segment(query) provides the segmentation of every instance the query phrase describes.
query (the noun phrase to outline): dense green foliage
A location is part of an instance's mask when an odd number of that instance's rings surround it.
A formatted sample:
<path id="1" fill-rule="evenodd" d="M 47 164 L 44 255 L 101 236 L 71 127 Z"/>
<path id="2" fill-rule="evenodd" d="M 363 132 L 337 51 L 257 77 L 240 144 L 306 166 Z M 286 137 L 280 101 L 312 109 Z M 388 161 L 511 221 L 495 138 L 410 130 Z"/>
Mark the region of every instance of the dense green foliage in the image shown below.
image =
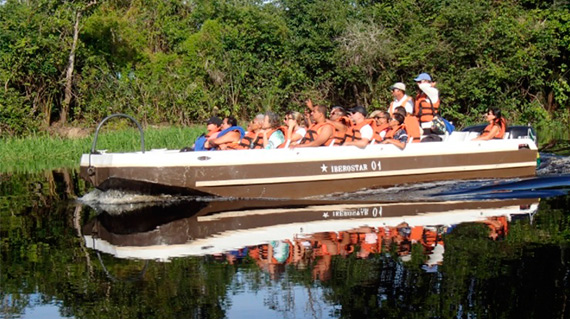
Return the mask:
<path id="1" fill-rule="evenodd" d="M 185 125 L 205 119 L 212 113 L 236 116 L 244 120 L 261 111 L 269 109 L 280 112 L 290 109 L 301 109 L 305 99 L 310 97 L 321 103 L 347 105 L 361 104 L 371 108 L 385 108 L 391 98 L 387 89 L 394 81 L 403 81 L 411 88 L 409 94 L 414 95 L 413 78 L 420 72 L 431 72 L 441 91 L 444 115 L 461 126 L 482 121 L 480 115 L 488 106 L 501 106 L 511 123 L 532 123 L 540 129 L 565 138 L 570 121 L 570 87 L 568 73 L 570 54 L 570 10 L 565 1 L 416 0 L 388 1 L 305 0 L 207 0 L 127 0 L 72 1 L 50 0 L 28 1 L 5 0 L 0 7 L 0 136 L 24 135 L 43 130 L 56 123 L 92 126 L 110 113 L 128 113 L 146 124 L 165 123 Z M 74 57 L 73 72 L 68 72 L 70 57 Z M 69 81 L 71 91 L 64 90 Z"/>

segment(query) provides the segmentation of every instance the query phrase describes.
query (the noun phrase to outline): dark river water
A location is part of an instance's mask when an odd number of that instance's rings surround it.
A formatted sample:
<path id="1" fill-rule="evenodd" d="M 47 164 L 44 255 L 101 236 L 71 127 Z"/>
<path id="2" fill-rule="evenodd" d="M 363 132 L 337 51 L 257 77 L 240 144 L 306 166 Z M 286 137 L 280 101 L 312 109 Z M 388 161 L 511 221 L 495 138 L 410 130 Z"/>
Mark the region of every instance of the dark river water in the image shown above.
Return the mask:
<path id="1" fill-rule="evenodd" d="M 488 181 L 458 181 L 401 186 L 297 201 L 267 200 L 252 201 L 210 198 L 150 197 L 133 194 L 97 192 L 80 181 L 75 171 L 62 170 L 33 174 L 0 174 L 0 233 L 1 243 L 0 294 L 0 318 L 470 318 L 570 318 L 570 158 L 543 154 L 537 177 L 529 180 Z"/>

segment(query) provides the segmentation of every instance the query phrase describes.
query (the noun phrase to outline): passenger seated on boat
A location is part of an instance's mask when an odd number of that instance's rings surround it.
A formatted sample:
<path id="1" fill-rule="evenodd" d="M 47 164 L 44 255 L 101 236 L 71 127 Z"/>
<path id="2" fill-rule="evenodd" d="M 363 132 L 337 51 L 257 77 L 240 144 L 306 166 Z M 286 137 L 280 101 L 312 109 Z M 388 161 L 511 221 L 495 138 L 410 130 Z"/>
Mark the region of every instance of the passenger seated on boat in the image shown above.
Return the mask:
<path id="1" fill-rule="evenodd" d="M 283 128 L 280 127 L 280 119 L 278 115 L 273 112 L 269 111 L 265 115 L 262 129 L 263 139 L 263 144 L 265 149 L 275 149 L 280 145 L 285 142 L 285 137 L 283 132 Z"/>
<path id="2" fill-rule="evenodd" d="M 486 115 L 487 121 L 490 123 L 485 128 L 481 134 L 481 135 L 472 140 L 482 140 L 501 139 L 504 137 L 506 129 L 506 120 L 502 116 L 500 109 L 496 108 L 492 109 L 490 107 L 487 111 Z"/>
<path id="3" fill-rule="evenodd" d="M 408 141 L 412 140 L 412 142 L 416 143 L 420 142 L 423 134 L 423 129 L 422 129 L 418 120 L 416 116 L 407 113 L 407 111 L 402 107 L 397 107 L 394 111 L 404 116 L 404 123 L 406 131 L 408 135 Z"/>
<path id="4" fill-rule="evenodd" d="M 372 126 L 374 133 L 372 138 L 371 143 L 376 144 L 380 143 L 385 137 L 390 128 L 388 121 L 390 118 L 390 114 L 385 111 L 376 110 L 372 112 L 368 117 L 373 120 Z"/>
<path id="5" fill-rule="evenodd" d="M 362 106 L 357 106 L 349 110 L 349 114 L 354 124 L 348 131 L 346 135 L 346 141 L 341 145 L 346 146 L 356 146 L 360 148 L 365 148 L 369 143 L 372 139 L 374 132 L 371 125 L 372 120 L 366 118 L 367 113 L 366 109 Z"/>
<path id="6" fill-rule="evenodd" d="M 239 149 L 263 149 L 263 135 L 261 131 L 262 129 L 263 123 L 265 116 L 264 114 L 259 114 L 248 124 L 247 131 L 244 136 L 239 143 Z"/>
<path id="7" fill-rule="evenodd" d="M 401 149 L 404 149 L 408 140 L 408 136 L 405 128 L 404 121 L 404 116 L 396 112 L 392 117 L 389 122 L 391 129 L 387 134 L 385 139 L 381 144 L 391 144 L 395 145 Z"/>
<path id="8" fill-rule="evenodd" d="M 323 106 L 314 106 L 311 112 L 311 118 L 314 123 L 308 129 L 303 140 L 300 144 L 296 145 L 290 145 L 289 148 L 307 147 L 324 146 L 328 146 L 334 142 L 333 136 L 334 128 L 331 124 L 326 122 L 327 107 Z"/>
<path id="9" fill-rule="evenodd" d="M 192 151 L 199 151 L 210 150 L 205 145 L 209 139 L 215 139 L 220 131 L 222 123 L 222 121 L 219 117 L 213 116 L 207 121 L 207 132 L 199 136 L 195 141 L 191 148 L 186 147 L 180 150 L 181 152 Z"/>
<path id="10" fill-rule="evenodd" d="M 334 126 L 334 131 L 333 135 L 334 141 L 334 145 L 341 145 L 345 142 L 346 134 L 348 130 L 352 125 L 351 119 L 347 116 L 347 112 L 343 107 L 339 106 L 333 106 L 330 112 L 329 120 L 326 121 Z"/>
<path id="11" fill-rule="evenodd" d="M 286 143 L 282 146 L 287 147 L 290 145 L 294 145 L 299 143 L 305 135 L 307 130 L 306 129 L 305 121 L 303 115 L 300 113 L 295 111 L 291 111 L 286 113 L 284 121 L 287 127 L 286 136 Z"/>
<path id="12" fill-rule="evenodd" d="M 245 134 L 245 130 L 237 125 L 237 120 L 233 117 L 225 117 L 221 127 L 222 131 L 218 133 L 217 138 L 208 141 L 206 144 L 216 149 L 222 150 L 231 149 L 237 149 L 240 141 Z"/>

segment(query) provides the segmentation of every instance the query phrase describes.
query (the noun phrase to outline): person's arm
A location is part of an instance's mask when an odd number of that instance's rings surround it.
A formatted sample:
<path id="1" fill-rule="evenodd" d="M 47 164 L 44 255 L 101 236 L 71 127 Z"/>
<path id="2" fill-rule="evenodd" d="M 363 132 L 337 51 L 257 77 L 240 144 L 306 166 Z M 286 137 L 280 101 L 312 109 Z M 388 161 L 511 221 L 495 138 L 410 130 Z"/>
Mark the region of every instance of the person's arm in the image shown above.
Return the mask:
<path id="1" fill-rule="evenodd" d="M 403 150 L 405 148 L 406 144 L 396 139 L 388 139 L 381 142 L 383 144 L 392 144 Z"/>
<path id="2" fill-rule="evenodd" d="M 323 145 L 325 142 L 329 140 L 333 133 L 333 127 L 329 125 L 324 125 L 321 129 L 317 137 L 314 141 L 303 144 L 293 145 L 290 146 L 290 148 L 305 147 L 314 147 Z"/>
<path id="3" fill-rule="evenodd" d="M 238 131 L 233 131 L 227 133 L 221 137 L 209 141 L 209 144 L 214 147 L 229 143 L 235 142 L 239 140 L 240 134 Z"/>
<path id="4" fill-rule="evenodd" d="M 490 140 L 497 136 L 497 135 L 500 131 L 500 127 L 498 125 L 494 125 L 491 129 L 489 133 L 486 135 L 481 135 L 476 138 L 472 139 L 475 141 L 476 140 Z"/>

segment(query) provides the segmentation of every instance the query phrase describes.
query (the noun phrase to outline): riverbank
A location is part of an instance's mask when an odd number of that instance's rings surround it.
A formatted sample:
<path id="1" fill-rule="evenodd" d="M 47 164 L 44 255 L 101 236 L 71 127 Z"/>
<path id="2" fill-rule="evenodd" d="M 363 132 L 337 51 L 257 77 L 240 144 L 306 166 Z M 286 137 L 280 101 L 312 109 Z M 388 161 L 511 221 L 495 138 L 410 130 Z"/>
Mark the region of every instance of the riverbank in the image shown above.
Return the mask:
<path id="1" fill-rule="evenodd" d="M 31 173 L 62 168 L 73 168 L 78 167 L 79 160 L 82 154 L 89 152 L 92 147 L 94 132 L 71 128 L 66 130 L 53 131 L 49 133 L 39 134 L 21 138 L 6 138 L 0 140 L 0 173 Z M 191 146 L 196 137 L 206 130 L 204 126 L 179 127 L 148 127 L 144 129 L 145 145 L 146 150 L 163 148 L 176 149 Z M 104 130 L 100 132 L 96 149 L 101 150 L 106 150 L 115 152 L 140 150 L 139 132 L 135 129 L 122 127 L 110 130 Z M 570 156 L 570 141 L 553 138 L 548 138 L 546 134 L 539 134 L 539 147 L 540 151 L 566 156 Z"/>
<path id="2" fill-rule="evenodd" d="M 8 138 L 0 140 L 0 173 L 30 173 L 61 168 L 73 168 L 78 166 L 81 155 L 90 151 L 93 141 L 94 132 L 87 134 L 42 134 L 34 135 L 23 138 Z M 164 148 L 175 149 L 191 146 L 196 137 L 206 129 L 202 126 L 194 126 L 192 127 L 149 127 L 144 129 L 145 150 Z M 141 145 L 138 130 L 131 128 L 108 131 L 102 130 L 99 135 L 96 148 L 100 150 L 106 150 L 115 152 L 140 150 Z"/>

